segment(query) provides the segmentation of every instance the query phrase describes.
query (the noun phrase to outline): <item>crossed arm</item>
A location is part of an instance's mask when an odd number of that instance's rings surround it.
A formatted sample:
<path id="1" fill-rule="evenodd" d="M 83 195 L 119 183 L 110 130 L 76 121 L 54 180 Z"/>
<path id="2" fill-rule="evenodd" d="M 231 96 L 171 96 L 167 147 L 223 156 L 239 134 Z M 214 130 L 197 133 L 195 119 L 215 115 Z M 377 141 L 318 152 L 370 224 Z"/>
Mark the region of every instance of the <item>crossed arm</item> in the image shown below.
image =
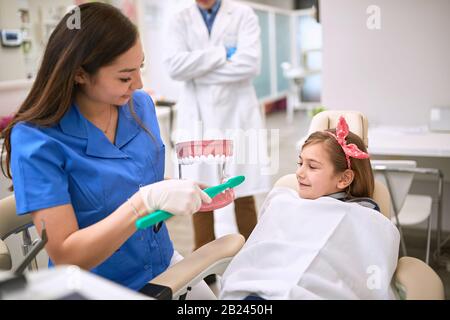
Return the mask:
<path id="1" fill-rule="evenodd" d="M 258 74 L 260 69 L 260 30 L 257 17 L 254 13 L 247 15 L 247 19 L 243 20 L 238 30 L 237 43 L 237 51 L 228 61 L 226 58 L 226 51 L 224 46 L 213 46 L 206 49 L 198 50 L 190 50 L 187 41 L 188 26 L 176 21 L 172 24 L 169 35 L 174 38 L 170 42 L 171 44 L 167 50 L 169 53 L 165 61 L 168 70 L 170 75 L 174 80 L 185 81 L 193 80 L 197 84 L 206 84 L 215 85 L 236 82 L 252 78 Z"/>

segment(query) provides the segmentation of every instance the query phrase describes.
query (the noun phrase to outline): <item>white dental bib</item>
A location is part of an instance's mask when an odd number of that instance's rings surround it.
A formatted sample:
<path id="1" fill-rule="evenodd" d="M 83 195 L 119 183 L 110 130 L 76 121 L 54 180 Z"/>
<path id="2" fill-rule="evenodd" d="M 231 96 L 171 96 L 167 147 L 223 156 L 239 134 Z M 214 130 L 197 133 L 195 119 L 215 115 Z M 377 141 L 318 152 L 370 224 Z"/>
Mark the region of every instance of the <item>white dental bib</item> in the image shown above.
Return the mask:
<path id="1" fill-rule="evenodd" d="M 398 231 L 391 221 L 378 212 L 355 203 L 348 203 L 329 197 L 324 197 L 314 200 L 301 199 L 296 192 L 288 188 L 276 187 L 268 196 L 262 208 L 259 222 L 243 248 L 233 260 L 223 275 L 220 299 L 242 299 L 251 294 L 255 294 L 267 299 L 391 299 L 395 297 L 390 285 L 398 261 L 399 235 Z"/>

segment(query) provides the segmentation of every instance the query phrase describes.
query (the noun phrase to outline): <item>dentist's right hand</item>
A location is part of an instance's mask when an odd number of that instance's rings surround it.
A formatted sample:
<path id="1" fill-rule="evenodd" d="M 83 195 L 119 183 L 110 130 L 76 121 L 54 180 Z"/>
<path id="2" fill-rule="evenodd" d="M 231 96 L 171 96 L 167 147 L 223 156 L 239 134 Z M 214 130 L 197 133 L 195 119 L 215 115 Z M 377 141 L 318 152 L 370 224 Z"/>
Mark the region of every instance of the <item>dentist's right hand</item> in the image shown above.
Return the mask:
<path id="1" fill-rule="evenodd" d="M 209 203 L 213 200 L 195 183 L 188 180 L 165 180 L 145 186 L 140 188 L 139 193 L 148 213 L 158 210 L 163 210 L 175 215 L 189 215 L 196 212 L 200 209 L 202 202 Z"/>

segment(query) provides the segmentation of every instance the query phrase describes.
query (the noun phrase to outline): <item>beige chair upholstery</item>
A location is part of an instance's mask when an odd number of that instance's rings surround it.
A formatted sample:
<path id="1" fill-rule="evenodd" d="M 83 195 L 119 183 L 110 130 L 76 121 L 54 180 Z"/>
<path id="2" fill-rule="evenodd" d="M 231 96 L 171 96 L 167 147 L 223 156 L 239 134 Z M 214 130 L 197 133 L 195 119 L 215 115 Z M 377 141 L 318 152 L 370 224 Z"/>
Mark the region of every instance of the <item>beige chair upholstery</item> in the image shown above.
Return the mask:
<path id="1" fill-rule="evenodd" d="M 0 241 L 0 271 L 3 270 L 10 270 L 12 267 L 12 262 L 10 252 L 8 248 L 5 243 L 1 239 Z"/>
<path id="2" fill-rule="evenodd" d="M 398 262 L 397 268 L 394 277 L 394 284 L 401 299 L 413 300 L 416 299 L 433 299 L 440 300 L 445 299 L 443 284 L 441 280 L 434 270 L 421 260 L 410 257 L 402 257 Z M 353 111 L 325 111 L 316 115 L 312 120 L 308 135 L 313 132 L 336 127 L 338 116 L 343 115 L 347 122 L 351 131 L 363 137 L 367 147 L 368 122 L 366 117 L 361 113 Z M 374 201 L 378 204 L 383 215 L 390 219 L 391 202 L 390 195 L 386 186 L 379 181 L 375 181 L 375 188 L 373 197 Z M 275 184 L 275 186 L 284 187 L 288 187 L 298 191 L 298 186 L 295 174 L 290 174 L 280 178 Z"/>
<path id="3" fill-rule="evenodd" d="M 340 116 L 344 116 L 349 126 L 349 130 L 361 137 L 364 142 L 366 147 L 368 146 L 368 120 L 366 116 L 360 112 L 356 111 L 323 111 L 314 116 L 309 127 L 308 136 L 312 133 L 318 131 L 329 129 L 336 128 L 338 120 Z"/>
<path id="4" fill-rule="evenodd" d="M 9 196 L 0 200 L 0 238 L 3 239 L 16 232 L 33 223 L 30 215 L 26 215 L 18 216 L 16 213 L 15 200 L 15 196 Z"/>
<path id="5" fill-rule="evenodd" d="M 173 293 L 174 299 L 187 292 L 188 288 L 193 286 L 203 280 L 203 278 L 211 274 L 222 275 L 228 265 L 232 259 L 241 249 L 245 242 L 245 238 L 239 234 L 229 234 L 213 241 L 201 247 L 179 262 L 168 269 L 163 273 L 151 281 L 151 283 L 167 286 L 171 288 Z"/>
<path id="6" fill-rule="evenodd" d="M 431 267 L 430 267 L 421 260 L 411 257 L 404 256 L 398 262 L 397 268 L 394 277 L 397 290 L 401 299 L 414 300 L 444 300 L 445 298 L 444 288 L 441 280 Z"/>
<path id="7" fill-rule="evenodd" d="M 8 248 L 3 240 L 4 240 L 12 234 L 19 232 L 24 229 L 32 225 L 32 220 L 30 215 L 20 216 L 16 215 L 15 199 L 14 196 L 10 196 L 0 200 L 0 270 L 10 270 L 12 266 L 11 256 Z"/>

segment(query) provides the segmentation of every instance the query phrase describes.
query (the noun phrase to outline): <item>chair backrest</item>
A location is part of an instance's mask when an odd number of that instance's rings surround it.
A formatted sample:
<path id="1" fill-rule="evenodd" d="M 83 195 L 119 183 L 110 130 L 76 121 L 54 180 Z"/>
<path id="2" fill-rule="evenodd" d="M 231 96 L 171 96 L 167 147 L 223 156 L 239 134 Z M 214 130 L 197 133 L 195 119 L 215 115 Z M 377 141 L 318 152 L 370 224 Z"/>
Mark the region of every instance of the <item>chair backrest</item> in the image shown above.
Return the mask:
<path id="1" fill-rule="evenodd" d="M 366 116 L 362 113 L 357 111 L 323 111 L 313 116 L 308 132 L 308 136 L 314 132 L 334 128 L 336 128 L 340 115 L 344 117 L 349 126 L 349 130 L 359 136 L 363 141 L 366 147 L 368 146 L 368 120 Z"/>
<path id="2" fill-rule="evenodd" d="M 404 160 L 372 160 L 371 164 L 374 171 L 375 179 L 378 180 L 388 187 L 393 204 L 397 212 L 402 208 L 410 189 L 415 173 L 395 171 L 397 169 L 414 169 L 417 165 L 416 161 Z"/>

